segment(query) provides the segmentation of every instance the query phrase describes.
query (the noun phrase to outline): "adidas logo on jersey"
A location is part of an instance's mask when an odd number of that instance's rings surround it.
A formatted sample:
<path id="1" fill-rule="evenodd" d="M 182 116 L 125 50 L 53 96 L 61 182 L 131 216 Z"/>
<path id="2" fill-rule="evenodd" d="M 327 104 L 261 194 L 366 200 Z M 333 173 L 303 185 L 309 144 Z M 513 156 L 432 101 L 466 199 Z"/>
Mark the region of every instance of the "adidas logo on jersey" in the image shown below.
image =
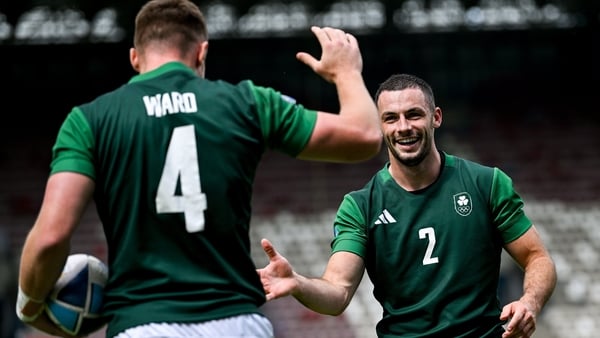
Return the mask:
<path id="1" fill-rule="evenodd" d="M 386 210 L 388 209 L 384 209 L 382 213 L 378 216 L 378 219 L 373 223 L 377 225 L 380 224 L 387 224 L 396 223 L 396 219 Z"/>

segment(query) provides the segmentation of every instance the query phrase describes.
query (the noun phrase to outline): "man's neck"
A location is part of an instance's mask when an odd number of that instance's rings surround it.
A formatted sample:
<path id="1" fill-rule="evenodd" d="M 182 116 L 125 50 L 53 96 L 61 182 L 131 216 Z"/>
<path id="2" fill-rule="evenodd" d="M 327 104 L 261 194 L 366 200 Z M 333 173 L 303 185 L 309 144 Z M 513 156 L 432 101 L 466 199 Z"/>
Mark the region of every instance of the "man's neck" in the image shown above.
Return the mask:
<path id="1" fill-rule="evenodd" d="M 390 157 L 390 163 L 389 172 L 396 182 L 404 189 L 408 191 L 417 191 L 426 188 L 435 182 L 441 173 L 442 160 L 440 152 L 434 147 L 433 147 L 428 155 L 424 158 L 422 162 L 415 166 L 407 166 L 399 162 L 396 158 Z"/>

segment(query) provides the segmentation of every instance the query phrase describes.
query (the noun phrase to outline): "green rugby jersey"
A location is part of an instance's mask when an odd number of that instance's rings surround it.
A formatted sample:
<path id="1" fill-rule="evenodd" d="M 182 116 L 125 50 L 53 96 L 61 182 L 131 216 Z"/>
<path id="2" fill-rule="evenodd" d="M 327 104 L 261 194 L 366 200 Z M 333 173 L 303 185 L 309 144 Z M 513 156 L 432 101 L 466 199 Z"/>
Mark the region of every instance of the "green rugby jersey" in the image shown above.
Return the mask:
<path id="1" fill-rule="evenodd" d="M 367 272 L 374 286 L 373 294 L 383 308 L 383 315 L 376 328 L 378 337 L 500 337 L 503 331 L 499 317 L 501 309 L 497 295 L 501 252 L 504 244 L 514 240 L 530 229 L 531 223 L 523 211 L 523 201 L 513 188 L 511 179 L 499 169 L 488 167 L 450 155 L 442 153 L 443 166 L 439 177 L 431 186 L 419 191 L 408 192 L 400 187 L 390 175 L 387 163 L 362 189 L 346 194 L 339 208 L 334 224 L 333 252 L 344 251 L 352 252 L 364 258 Z"/>
<path id="2" fill-rule="evenodd" d="M 316 122 L 316 111 L 310 110 L 272 89 L 257 86 L 248 80 L 235 84 L 198 78 L 193 71 L 182 64 L 173 62 L 153 71 L 135 76 L 125 85 L 90 102 L 74 108 L 63 123 L 53 149 L 51 172 L 75 171 L 95 179 L 96 187 L 94 199 L 107 241 L 110 276 L 106 289 L 105 312 L 110 319 L 107 336 L 112 336 L 130 327 L 151 322 L 197 322 L 247 313 L 259 313 L 258 307 L 264 303 L 265 295 L 250 254 L 249 231 L 252 186 L 259 161 L 268 147 L 295 156 L 305 147 Z"/>

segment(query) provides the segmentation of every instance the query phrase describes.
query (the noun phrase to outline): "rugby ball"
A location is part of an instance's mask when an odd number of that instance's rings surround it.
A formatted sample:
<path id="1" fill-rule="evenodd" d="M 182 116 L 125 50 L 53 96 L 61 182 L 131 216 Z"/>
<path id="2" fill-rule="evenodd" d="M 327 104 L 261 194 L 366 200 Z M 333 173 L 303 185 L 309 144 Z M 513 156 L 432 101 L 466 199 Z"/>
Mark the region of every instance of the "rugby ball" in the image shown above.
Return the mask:
<path id="1" fill-rule="evenodd" d="M 91 255 L 79 253 L 69 255 L 63 270 L 53 290 L 47 299 L 45 309 L 50 319 L 64 331 L 72 335 L 87 335 L 100 329 L 106 322 L 102 315 L 102 310 L 105 286 L 108 278 L 108 268 L 101 260 Z"/>

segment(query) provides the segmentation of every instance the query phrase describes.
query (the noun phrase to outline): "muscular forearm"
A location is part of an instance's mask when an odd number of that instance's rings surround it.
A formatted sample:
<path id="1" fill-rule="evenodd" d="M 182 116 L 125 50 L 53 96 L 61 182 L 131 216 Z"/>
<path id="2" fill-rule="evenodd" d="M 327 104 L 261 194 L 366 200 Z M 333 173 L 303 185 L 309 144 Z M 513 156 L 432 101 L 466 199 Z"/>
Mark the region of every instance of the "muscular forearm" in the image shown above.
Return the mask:
<path id="1" fill-rule="evenodd" d="M 52 290 L 62 271 L 62 267 L 69 252 L 68 242 L 61 241 L 56 237 L 48 234 L 43 230 L 47 229 L 40 225 L 38 220 L 28 235 L 23 248 L 19 272 L 19 289 L 16 310 L 17 314 L 22 321 L 44 332 L 55 335 L 59 335 L 60 331 L 48 318 L 43 312 L 45 300 Z"/>
<path id="2" fill-rule="evenodd" d="M 532 310 L 538 315 L 554 291 L 557 279 L 555 267 L 554 263 L 549 256 L 543 256 L 535 259 L 526 267 L 524 277 L 524 282 L 523 286 L 524 290 L 524 294 L 521 298 L 522 301 L 530 305 Z"/>
<path id="3" fill-rule="evenodd" d="M 51 291 L 62 270 L 64 263 L 69 252 L 69 246 L 68 242 L 54 241 L 43 234 L 39 227 L 34 227 L 28 236 L 24 246 L 20 264 L 19 281 L 20 286 L 27 295 L 34 299 L 43 300 Z"/>
<path id="4" fill-rule="evenodd" d="M 297 288 L 291 293 L 298 301 L 308 308 L 316 312 L 323 314 L 336 316 L 341 314 L 345 309 L 349 303 L 350 297 L 344 287 L 337 286 L 321 278 L 309 278 L 296 274 Z"/>
<path id="5" fill-rule="evenodd" d="M 368 153 L 376 153 L 379 149 L 380 145 L 379 143 L 382 138 L 378 118 L 378 114 L 376 106 L 364 83 L 362 76 L 359 72 L 349 72 L 339 76 L 336 80 L 336 84 L 340 105 L 340 117 L 343 119 L 346 126 L 356 126 L 356 130 L 358 139 L 363 139 L 370 140 L 369 144 L 370 148 L 367 147 L 364 151 Z"/>

